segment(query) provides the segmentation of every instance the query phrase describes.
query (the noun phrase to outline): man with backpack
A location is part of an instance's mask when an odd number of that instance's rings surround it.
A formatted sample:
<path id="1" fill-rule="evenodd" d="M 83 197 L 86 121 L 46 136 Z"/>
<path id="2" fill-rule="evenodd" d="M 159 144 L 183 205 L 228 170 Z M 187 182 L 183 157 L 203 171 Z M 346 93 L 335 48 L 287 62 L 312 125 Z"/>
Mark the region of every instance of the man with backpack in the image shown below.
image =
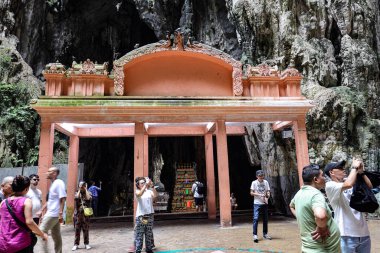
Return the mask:
<path id="1" fill-rule="evenodd" d="M 364 175 L 364 167 L 363 162 L 357 159 L 353 159 L 350 172 L 348 177 L 345 168 L 346 161 L 332 162 L 326 165 L 324 172 L 330 181 L 326 182 L 326 194 L 334 211 L 335 216 L 334 219 L 338 225 L 341 236 L 341 247 L 342 253 L 349 253 L 353 252 L 364 253 L 371 253 L 371 241 L 368 226 L 365 218 L 365 214 L 351 208 L 350 205 L 350 200 L 353 193 L 353 188 L 358 176 L 363 177 L 365 183 L 371 190 L 372 184 L 366 175 Z"/>
<path id="2" fill-rule="evenodd" d="M 193 194 L 196 207 L 196 211 L 199 212 L 203 211 L 203 204 L 205 191 L 205 187 L 204 187 L 203 183 L 199 182 L 200 181 L 195 181 L 193 185 L 192 186 L 192 192 Z"/>

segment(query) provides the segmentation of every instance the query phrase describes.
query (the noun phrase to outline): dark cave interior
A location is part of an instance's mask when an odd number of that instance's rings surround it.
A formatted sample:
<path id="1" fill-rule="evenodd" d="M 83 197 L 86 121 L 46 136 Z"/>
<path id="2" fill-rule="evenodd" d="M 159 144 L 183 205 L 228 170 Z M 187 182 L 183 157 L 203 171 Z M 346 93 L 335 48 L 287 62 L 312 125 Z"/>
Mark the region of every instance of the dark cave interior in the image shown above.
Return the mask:
<path id="1" fill-rule="evenodd" d="M 132 213 L 133 205 L 133 162 L 134 142 L 133 138 L 82 138 L 80 141 L 80 149 L 79 162 L 84 164 L 84 181 L 93 180 L 98 184 L 99 180 L 103 182 L 103 189 L 100 195 L 99 213 L 104 216 L 111 215 L 119 215 Z M 153 169 L 151 165 L 152 153 L 154 151 L 162 154 L 164 164 L 162 169 L 161 180 L 165 187 L 165 191 L 169 192 L 170 197 L 172 197 L 175 181 L 175 163 L 196 163 L 196 172 L 199 180 L 206 183 L 205 158 L 205 153 L 203 137 L 151 137 L 149 140 L 149 176 L 152 177 Z M 238 209 L 251 209 L 252 201 L 249 191 L 251 183 L 255 178 L 255 171 L 261 168 L 251 166 L 248 159 L 243 136 L 228 136 L 228 153 L 230 177 L 230 191 L 234 193 L 238 204 Z M 214 166 L 217 204 L 218 202 L 218 183 L 216 141 L 214 136 Z M 170 198 L 168 208 L 169 213 L 171 208 L 171 198 Z"/>

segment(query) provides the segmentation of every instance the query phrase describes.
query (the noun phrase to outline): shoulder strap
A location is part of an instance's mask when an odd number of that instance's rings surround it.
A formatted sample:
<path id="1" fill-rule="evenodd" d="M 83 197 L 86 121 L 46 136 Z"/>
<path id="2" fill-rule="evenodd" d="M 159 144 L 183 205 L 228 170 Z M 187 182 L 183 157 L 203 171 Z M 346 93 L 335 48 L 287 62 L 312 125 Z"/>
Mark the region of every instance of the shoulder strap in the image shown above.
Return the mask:
<path id="1" fill-rule="evenodd" d="M 9 204 L 8 199 L 6 199 L 5 202 L 7 206 L 9 212 L 18 225 L 28 231 L 31 231 L 24 222 L 20 221 L 15 214 Z"/>

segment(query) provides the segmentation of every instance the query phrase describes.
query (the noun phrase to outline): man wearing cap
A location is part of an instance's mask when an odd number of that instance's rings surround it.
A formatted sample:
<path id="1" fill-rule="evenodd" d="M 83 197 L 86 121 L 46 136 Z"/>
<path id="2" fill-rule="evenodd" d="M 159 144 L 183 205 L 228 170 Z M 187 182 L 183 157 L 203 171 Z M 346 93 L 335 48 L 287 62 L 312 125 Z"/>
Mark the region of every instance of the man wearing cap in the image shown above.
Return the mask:
<path id="1" fill-rule="evenodd" d="M 326 183 L 326 194 L 334 211 L 335 215 L 334 219 L 338 225 L 341 235 L 341 243 L 342 253 L 350 253 L 354 252 L 359 253 L 370 253 L 371 249 L 371 241 L 367 223 L 364 214 L 351 208 L 349 205 L 351 196 L 353 191 L 353 186 L 355 183 L 358 175 L 363 177 L 364 180 L 370 189 L 372 188 L 372 184 L 366 175 L 363 174 L 364 170 L 363 163 L 357 159 L 353 159 L 350 173 L 346 179 L 347 174 L 344 167 L 346 162 L 345 161 L 337 162 L 332 162 L 326 165 L 325 170 L 325 174 L 332 180 Z"/>
<path id="2" fill-rule="evenodd" d="M 268 181 L 264 179 L 264 174 L 263 170 L 258 170 L 256 173 L 257 180 L 254 180 L 251 185 L 250 191 L 250 195 L 254 197 L 253 210 L 253 239 L 255 243 L 258 243 L 257 229 L 258 225 L 259 215 L 261 211 L 263 215 L 263 238 L 269 240 L 273 239 L 268 235 L 268 200 L 270 196 L 270 189 Z"/>

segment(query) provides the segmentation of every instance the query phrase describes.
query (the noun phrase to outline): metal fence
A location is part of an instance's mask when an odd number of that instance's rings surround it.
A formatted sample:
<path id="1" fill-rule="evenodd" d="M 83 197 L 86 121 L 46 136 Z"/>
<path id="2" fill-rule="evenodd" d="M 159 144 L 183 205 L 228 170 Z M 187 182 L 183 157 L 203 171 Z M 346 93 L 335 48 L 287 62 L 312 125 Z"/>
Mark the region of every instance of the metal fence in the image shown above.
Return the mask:
<path id="1" fill-rule="evenodd" d="M 38 166 L 29 166 L 27 167 L 20 167 L 4 168 L 0 168 L 0 183 L 1 183 L 4 177 L 10 176 L 23 175 L 28 176 L 32 174 L 38 174 Z M 60 175 L 59 173 L 58 178 L 63 180 L 67 186 L 67 178 L 68 164 L 56 164 L 53 166 L 57 167 L 60 171 Z M 83 180 L 83 176 L 84 164 L 79 162 L 78 167 L 78 176 L 77 182 L 78 184 L 80 180 Z"/>

